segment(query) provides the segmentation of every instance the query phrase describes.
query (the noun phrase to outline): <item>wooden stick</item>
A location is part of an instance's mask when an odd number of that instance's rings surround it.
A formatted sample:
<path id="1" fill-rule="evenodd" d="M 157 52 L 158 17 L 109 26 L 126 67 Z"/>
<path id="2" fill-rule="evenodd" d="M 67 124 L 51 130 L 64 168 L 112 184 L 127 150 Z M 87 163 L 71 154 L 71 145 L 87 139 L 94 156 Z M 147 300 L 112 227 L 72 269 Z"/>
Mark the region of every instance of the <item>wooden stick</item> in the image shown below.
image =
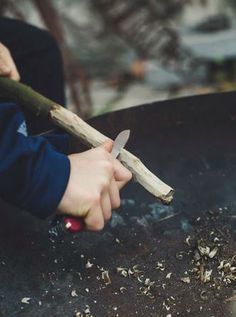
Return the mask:
<path id="1" fill-rule="evenodd" d="M 61 127 L 71 134 L 77 137 L 89 145 L 93 147 L 99 146 L 101 144 L 107 139 L 107 137 L 92 127 L 75 114 L 41 95 L 30 88 L 30 87 L 3 77 L 0 80 L 0 99 L 4 98 L 16 103 L 36 114 L 36 116 L 47 116 L 57 125 Z M 132 173 L 134 177 L 143 187 L 157 198 L 164 203 L 170 203 L 173 198 L 174 190 L 169 186 L 163 182 L 155 175 L 149 171 L 139 159 L 131 153 L 124 149 L 122 149 L 118 157 L 118 158 Z"/>

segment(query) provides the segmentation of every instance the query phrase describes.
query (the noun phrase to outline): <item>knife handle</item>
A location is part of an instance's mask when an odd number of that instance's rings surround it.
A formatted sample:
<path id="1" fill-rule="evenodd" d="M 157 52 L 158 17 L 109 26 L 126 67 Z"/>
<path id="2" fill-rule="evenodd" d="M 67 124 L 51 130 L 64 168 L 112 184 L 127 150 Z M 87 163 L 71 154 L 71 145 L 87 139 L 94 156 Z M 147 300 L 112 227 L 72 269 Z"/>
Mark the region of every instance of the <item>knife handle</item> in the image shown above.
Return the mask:
<path id="1" fill-rule="evenodd" d="M 81 218 L 69 217 L 64 217 L 63 220 L 64 225 L 66 230 L 71 233 L 77 233 L 84 230 L 85 226 L 84 222 Z"/>
<path id="2" fill-rule="evenodd" d="M 56 216 L 58 217 L 54 218 L 52 226 L 49 231 L 52 234 L 57 236 L 62 232 L 67 232 L 73 234 L 79 233 L 85 229 L 85 225 L 83 219 L 69 216 Z"/>

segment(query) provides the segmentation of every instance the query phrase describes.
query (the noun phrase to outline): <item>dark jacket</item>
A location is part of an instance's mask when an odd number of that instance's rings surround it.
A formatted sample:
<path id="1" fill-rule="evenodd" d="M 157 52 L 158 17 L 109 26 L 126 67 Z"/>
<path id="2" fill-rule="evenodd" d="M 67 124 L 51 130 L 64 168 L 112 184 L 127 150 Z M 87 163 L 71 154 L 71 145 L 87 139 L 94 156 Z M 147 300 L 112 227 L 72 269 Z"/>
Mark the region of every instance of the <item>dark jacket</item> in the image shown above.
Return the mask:
<path id="1" fill-rule="evenodd" d="M 10 103 L 0 103 L 0 197 L 5 200 L 21 208 L 29 211 L 33 214 L 41 218 L 47 217 L 54 212 L 60 201 L 65 191 L 69 176 L 70 170 L 69 158 L 65 155 L 69 150 L 69 136 L 65 134 L 59 134 L 44 136 L 28 136 L 25 121 L 22 113 L 17 105 Z"/>

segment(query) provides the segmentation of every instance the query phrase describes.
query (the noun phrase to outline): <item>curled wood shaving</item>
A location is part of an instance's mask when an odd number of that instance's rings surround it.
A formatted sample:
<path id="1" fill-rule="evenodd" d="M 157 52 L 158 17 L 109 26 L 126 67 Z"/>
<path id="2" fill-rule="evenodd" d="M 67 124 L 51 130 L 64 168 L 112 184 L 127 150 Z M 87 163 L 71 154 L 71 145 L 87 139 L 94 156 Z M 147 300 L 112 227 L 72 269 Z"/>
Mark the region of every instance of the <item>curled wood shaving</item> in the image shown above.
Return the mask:
<path id="1" fill-rule="evenodd" d="M 122 294 L 126 291 L 128 290 L 124 287 L 120 287 L 120 289 L 119 289 Z"/>
<path id="2" fill-rule="evenodd" d="M 88 260 L 85 266 L 88 270 L 90 268 L 93 267 L 94 264 L 89 261 L 91 260 Z"/>
<path id="3" fill-rule="evenodd" d="M 170 279 L 172 274 L 171 272 L 167 274 L 166 277 L 168 279 Z"/>
<path id="4" fill-rule="evenodd" d="M 117 273 L 118 273 L 124 277 L 127 277 L 128 275 L 128 269 L 123 267 L 117 267 Z"/>
<path id="5" fill-rule="evenodd" d="M 189 236 L 185 239 L 185 243 L 189 246 L 191 246 L 190 239 L 191 241 L 191 236 Z"/>
<path id="6" fill-rule="evenodd" d="M 105 285 L 107 285 L 111 284 L 111 280 L 109 275 L 109 271 L 107 270 L 105 271 L 103 271 L 102 274 L 102 278 L 104 281 Z"/>
<path id="7" fill-rule="evenodd" d="M 159 262 L 157 262 L 156 269 L 161 271 L 165 271 L 165 267 L 164 267 L 163 263 Z"/>
<path id="8" fill-rule="evenodd" d="M 200 294 L 200 298 L 205 301 L 208 300 L 207 291 L 203 290 Z"/>
<path id="9" fill-rule="evenodd" d="M 29 297 L 24 297 L 23 299 L 22 297 L 21 303 L 26 304 L 30 304 L 30 302 L 31 298 Z"/>
<path id="10" fill-rule="evenodd" d="M 78 297 L 78 295 L 76 291 L 77 290 L 72 290 L 71 292 L 71 296 L 74 297 Z"/>
<path id="11" fill-rule="evenodd" d="M 76 312 L 75 317 L 93 317 L 92 313 L 91 315 L 90 307 L 87 305 L 86 304 L 86 309 L 82 312 L 80 311 Z"/>

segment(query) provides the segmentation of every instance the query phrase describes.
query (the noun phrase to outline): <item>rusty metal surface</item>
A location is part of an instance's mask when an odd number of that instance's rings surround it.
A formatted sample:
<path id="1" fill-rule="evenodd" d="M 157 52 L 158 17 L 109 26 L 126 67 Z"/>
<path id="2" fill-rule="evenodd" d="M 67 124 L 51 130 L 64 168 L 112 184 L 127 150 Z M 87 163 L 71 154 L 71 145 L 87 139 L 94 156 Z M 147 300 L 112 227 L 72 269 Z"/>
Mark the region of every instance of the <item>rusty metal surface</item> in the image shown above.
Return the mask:
<path id="1" fill-rule="evenodd" d="M 224 243 L 218 256 L 231 257 L 235 251 L 235 237 L 236 183 L 236 108 L 235 104 L 236 93 L 227 93 L 167 101 L 121 111 L 93 119 L 92 124 L 113 138 L 122 129 L 131 129 L 131 135 L 127 148 L 140 158 L 153 172 L 176 189 L 175 199 L 171 206 L 162 206 L 157 202 L 137 184 L 131 183 L 123 192 L 122 205 L 104 231 L 98 234 L 84 233 L 74 236 L 66 236 L 55 239 L 48 236 L 49 222 L 33 219 L 30 215 L 1 203 L 0 244 L 0 316 L 6 317 L 11 316 L 75 316 L 76 311 L 85 312 L 88 305 L 92 315 L 100 317 L 109 316 L 181 316 L 222 317 L 234 316 L 232 302 L 230 307 L 224 301 L 232 296 L 236 282 L 226 286 L 222 284 L 221 289 L 215 289 L 212 283 L 204 284 L 191 277 L 191 283 L 187 284 L 179 280 L 190 267 L 193 245 L 188 246 L 185 241 L 189 234 L 194 242 L 199 238 L 207 238 L 210 233 L 214 231 Z M 137 264 L 143 276 L 139 281 L 134 274 L 124 277 L 117 273 L 116 267 L 132 268 Z M 147 278 L 155 282 L 149 296 L 144 295 L 141 288 Z M 111 282 L 108 286 L 102 278 L 102 271 L 108 270 Z M 207 301 L 200 296 L 202 291 L 207 291 Z M 158 262 L 163 263 L 165 270 L 158 269 Z M 20 302 L 24 298 L 29 298 L 29 304 Z M 184 255 L 180 260 L 176 255 L 181 251 Z M 85 268 L 88 261 L 94 266 Z M 171 272 L 171 278 L 165 277 Z M 213 262 L 214 270 L 217 264 Z"/>

